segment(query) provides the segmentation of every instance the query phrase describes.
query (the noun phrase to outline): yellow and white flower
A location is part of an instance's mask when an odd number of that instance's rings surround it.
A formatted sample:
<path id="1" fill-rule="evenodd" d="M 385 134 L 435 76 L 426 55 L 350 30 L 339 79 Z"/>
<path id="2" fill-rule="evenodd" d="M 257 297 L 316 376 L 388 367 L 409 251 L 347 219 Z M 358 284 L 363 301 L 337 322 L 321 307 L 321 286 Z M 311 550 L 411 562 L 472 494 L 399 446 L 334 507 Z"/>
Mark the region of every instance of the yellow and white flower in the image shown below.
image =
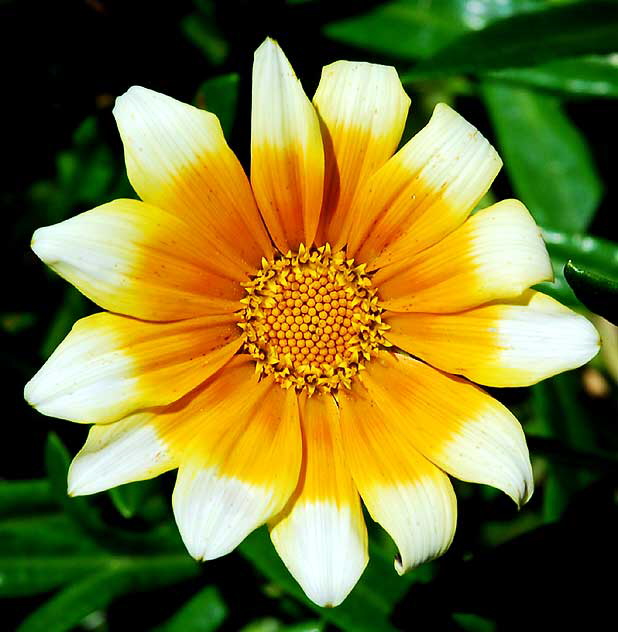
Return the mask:
<path id="1" fill-rule="evenodd" d="M 456 526 L 456 501 L 448 475 L 500 488 L 518 503 L 526 503 L 534 487 L 523 429 L 510 412 L 471 381 L 490 386 L 524 386 L 587 362 L 598 350 L 598 334 L 587 320 L 529 287 L 553 277 L 550 262 L 536 224 L 520 201 L 506 200 L 470 215 L 502 166 L 499 156 L 481 133 L 445 104 L 439 104 L 427 126 L 396 152 L 410 104 L 393 67 L 343 61 L 327 66 L 311 103 L 283 53 L 271 39 L 256 51 L 253 75 L 251 182 L 225 140 L 216 116 L 139 86 L 118 98 L 114 111 L 123 142 L 129 179 L 141 200 L 116 200 L 35 233 L 32 248 L 41 259 L 106 311 L 81 319 L 26 388 L 26 399 L 44 414 L 93 425 L 69 472 L 69 494 L 89 494 L 179 468 L 172 506 L 186 549 L 197 559 L 212 559 L 230 552 L 255 528 L 267 522 L 278 553 L 310 598 L 320 605 L 339 605 L 360 578 L 367 561 L 367 535 L 360 501 L 395 540 L 400 552 L 394 566 L 401 573 L 447 550 Z"/>

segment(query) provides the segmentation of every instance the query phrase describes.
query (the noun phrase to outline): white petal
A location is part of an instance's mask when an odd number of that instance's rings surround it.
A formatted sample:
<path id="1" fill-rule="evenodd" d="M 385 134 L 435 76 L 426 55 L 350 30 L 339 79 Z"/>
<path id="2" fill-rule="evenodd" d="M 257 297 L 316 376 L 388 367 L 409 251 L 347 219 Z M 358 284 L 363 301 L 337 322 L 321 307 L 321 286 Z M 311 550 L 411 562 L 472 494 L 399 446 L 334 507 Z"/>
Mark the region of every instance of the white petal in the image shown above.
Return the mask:
<path id="1" fill-rule="evenodd" d="M 85 445 L 72 462 L 68 476 L 68 491 L 71 496 L 93 494 L 125 483 L 152 478 L 177 466 L 165 442 L 157 433 L 152 421 L 155 413 L 139 413 L 105 426 L 95 426 L 91 428 Z"/>
<path id="2" fill-rule="evenodd" d="M 198 560 L 215 559 L 232 551 L 253 530 L 267 521 L 278 508 L 277 495 L 273 490 L 261 485 L 252 484 L 238 479 L 220 475 L 214 467 L 201 467 L 193 463 L 184 463 L 180 466 L 173 497 L 174 514 L 184 543 L 191 555 Z"/>
<path id="3" fill-rule="evenodd" d="M 315 603 L 323 607 L 335 607 L 345 599 L 357 582 L 368 561 L 366 529 L 359 530 L 356 508 L 341 506 L 329 501 L 304 502 L 295 507 L 292 516 L 279 526 L 271 531 L 271 536 L 278 553 L 285 562 L 291 574 L 298 580 L 308 597 Z"/>

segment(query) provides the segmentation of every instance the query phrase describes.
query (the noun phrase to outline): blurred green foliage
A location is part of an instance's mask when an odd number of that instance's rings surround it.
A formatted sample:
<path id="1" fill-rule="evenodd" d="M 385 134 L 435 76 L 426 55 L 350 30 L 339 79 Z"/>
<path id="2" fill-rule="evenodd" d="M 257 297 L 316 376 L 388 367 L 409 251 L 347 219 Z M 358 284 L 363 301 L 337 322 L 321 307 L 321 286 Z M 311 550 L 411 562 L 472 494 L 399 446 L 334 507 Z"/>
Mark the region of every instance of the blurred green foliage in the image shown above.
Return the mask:
<path id="1" fill-rule="evenodd" d="M 20 423 L 14 450 L 29 449 L 31 462 L 46 462 L 45 474 L 33 467 L 32 479 L 15 480 L 9 467 L 0 481 L 0 595 L 11 605 L 0 618 L 0 628 L 33 631 L 154 629 L 158 632 L 207 632 L 240 629 L 244 632 L 379 631 L 422 629 L 475 631 L 553 628 L 583 615 L 589 625 L 609 607 L 592 550 L 603 548 L 604 563 L 612 572 L 616 559 L 618 444 L 616 384 L 601 359 L 591 368 L 557 377 L 531 388 L 497 393 L 514 410 L 529 435 L 537 484 L 535 498 L 518 514 L 496 491 L 459 483 L 460 523 L 456 539 L 448 555 L 399 578 L 393 571 L 394 544 L 370 521 L 371 561 L 362 579 L 342 607 L 325 611 L 309 602 L 276 555 L 264 528 L 254 533 L 226 560 L 197 565 L 183 548 L 169 506 L 170 477 L 128 485 L 91 498 L 68 498 L 65 478 L 71 454 L 84 435 L 55 425 L 71 448 L 54 433 L 43 439 L 52 425 L 16 402 L 6 423 Z M 322 64 L 344 57 L 391 63 L 397 67 L 414 104 L 408 135 L 425 123 L 433 105 L 441 99 L 461 108 L 496 144 L 506 165 L 490 196 L 496 199 L 513 195 L 523 200 L 541 225 L 557 276 L 555 282 L 541 288 L 581 311 L 593 310 L 617 322 L 618 244 L 611 220 L 616 207 L 615 160 L 606 163 L 607 122 L 615 127 L 618 86 L 618 4 L 540 0 L 397 0 L 389 2 L 329 3 L 312 0 L 248 4 L 198 1 L 159 14 L 155 33 L 169 37 L 170 52 L 156 52 L 164 43 L 154 41 L 137 73 L 128 55 L 124 85 L 104 84 L 121 92 L 132 82 L 178 86 L 173 95 L 214 111 L 241 157 L 248 141 L 251 50 L 268 34 L 279 38 L 309 92 Z M 108 94 L 88 84 L 99 99 L 73 115 L 73 136 L 55 144 L 49 161 L 33 172 L 27 185 L 1 199 L 8 208 L 21 204 L 12 235 L 19 252 L 26 252 L 31 231 L 114 198 L 133 196 L 124 171 L 121 146 L 113 134 Z M 34 288 L 32 302 L 18 301 L 0 312 L 4 364 L 22 385 L 67 333 L 74 321 L 93 310 L 86 299 L 31 262 L 21 272 Z M 86 3 L 97 19 L 122 20 L 122 11 L 113 2 Z M 577 111 L 607 113 L 601 121 L 573 119 Z M 162 55 L 169 55 L 178 66 L 168 70 Z M 87 33 L 92 15 L 79 14 Z M 76 81 L 72 93 L 78 96 L 83 87 Z M 194 59 L 190 74 L 183 64 Z M 552 598 L 548 584 L 560 591 Z"/>

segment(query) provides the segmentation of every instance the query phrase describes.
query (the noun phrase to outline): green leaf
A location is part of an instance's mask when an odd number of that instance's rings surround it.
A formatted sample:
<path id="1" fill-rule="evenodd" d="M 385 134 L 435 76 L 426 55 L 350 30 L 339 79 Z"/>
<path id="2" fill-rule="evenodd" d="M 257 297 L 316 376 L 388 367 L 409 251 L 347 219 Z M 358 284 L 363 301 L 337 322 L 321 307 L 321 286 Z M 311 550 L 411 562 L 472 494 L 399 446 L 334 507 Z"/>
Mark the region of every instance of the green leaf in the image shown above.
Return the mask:
<path id="1" fill-rule="evenodd" d="M 423 61 L 408 74 L 408 78 L 422 78 L 467 73 L 476 73 L 498 69 L 533 65 L 554 59 L 582 55 L 612 53 L 618 46 L 618 5 L 608 2 L 586 2 L 546 8 L 545 10 L 516 15 L 495 22 L 478 31 L 466 33 L 434 54 L 431 58 Z"/>
<path id="2" fill-rule="evenodd" d="M 238 94 L 240 78 L 236 72 L 206 80 L 200 87 L 196 99 L 196 104 L 200 107 L 209 111 L 217 115 L 225 135 L 228 139 L 232 131 L 237 109 Z"/>
<path id="3" fill-rule="evenodd" d="M 490 72 L 489 77 L 503 81 L 521 84 L 569 96 L 618 98 L 618 60 L 615 54 L 607 56 L 595 56 L 557 60 L 530 68 L 516 68 Z"/>
<path id="4" fill-rule="evenodd" d="M 49 482 L 46 480 L 30 480 L 26 481 L 0 481 L 0 516 L 29 512 L 43 511 L 55 508 L 56 506 L 52 496 Z"/>
<path id="5" fill-rule="evenodd" d="M 94 530 L 100 527 L 102 523 L 98 514 L 84 497 L 70 498 L 67 494 L 67 476 L 70 460 L 68 452 L 59 437 L 54 433 L 49 433 L 45 448 L 45 463 L 51 486 L 52 493 L 65 512 L 79 524 Z"/>
<path id="6" fill-rule="evenodd" d="M 541 423 L 546 435 L 557 439 L 567 447 L 588 452 L 593 452 L 597 448 L 595 435 L 590 426 L 587 413 L 580 403 L 579 396 L 581 386 L 573 373 L 565 373 L 540 383 L 532 387 L 532 401 L 535 418 Z M 567 466 L 558 462 L 548 464 L 543 499 L 543 512 L 546 522 L 552 522 L 559 519 L 575 493 L 589 483 L 594 475 L 586 471 L 574 472 Z"/>
<path id="7" fill-rule="evenodd" d="M 70 331 L 75 322 L 86 315 L 88 311 L 88 300 L 76 289 L 72 287 L 68 287 L 65 291 L 63 301 L 55 313 L 52 319 L 41 347 L 41 355 L 46 359 L 52 354 L 55 349 Z"/>
<path id="8" fill-rule="evenodd" d="M 74 583 L 57 594 L 34 612 L 18 627 L 17 632 L 63 632 L 71 630 L 89 614 L 108 605 L 119 595 L 130 591 L 132 586 L 132 576 L 128 573 L 119 573 L 113 570 L 106 570 L 86 577 Z"/>
<path id="9" fill-rule="evenodd" d="M 54 555 L 62 553 L 76 554 L 86 552 L 100 551 L 96 544 L 88 538 L 63 514 L 39 515 L 3 520 L 0 523 L 0 554 L 10 557 L 45 555 Z"/>
<path id="10" fill-rule="evenodd" d="M 27 618 L 18 629 L 18 632 L 63 632 L 73 629 L 85 616 L 108 605 L 119 595 L 132 592 L 151 589 L 175 583 L 197 574 L 197 565 L 187 556 L 164 556 L 148 558 L 118 558 L 109 556 L 104 558 L 101 569 L 77 580 L 57 594 Z M 64 562 L 71 562 L 70 557 Z"/>
<path id="11" fill-rule="evenodd" d="M 96 573 L 110 571 L 131 573 L 135 588 L 145 589 L 177 582 L 196 575 L 199 571 L 198 564 L 186 554 L 177 554 L 173 555 L 152 553 L 146 556 L 128 555 L 122 556 L 102 551 L 95 551 L 76 554 L 35 554 L 27 553 L 16 556 L 0 556 L 0 597 L 28 596 L 45 592 Z"/>
<path id="12" fill-rule="evenodd" d="M 104 554 L 94 554 L 70 556 L 63 554 L 59 555 L 45 555 L 32 557 L 31 555 L 0 557 L 0 597 L 12 597 L 33 595 L 48 591 L 89 574 L 104 569 L 109 560 L 108 556 Z"/>
<path id="13" fill-rule="evenodd" d="M 115 507 L 123 517 L 129 519 L 135 516 L 138 512 L 145 500 L 153 490 L 153 481 L 148 480 L 130 483 L 110 489 L 110 497 Z"/>
<path id="14" fill-rule="evenodd" d="M 496 624 L 492 621 L 474 614 L 458 613 L 453 613 L 452 618 L 458 624 L 460 629 L 466 632 L 494 632 L 496 629 Z"/>
<path id="15" fill-rule="evenodd" d="M 535 288 L 548 294 L 567 305 L 574 306 L 581 306 L 580 302 L 567 282 L 564 277 L 564 267 L 569 259 L 576 259 L 578 264 L 603 276 L 612 277 L 618 267 L 618 244 L 599 238 L 577 233 L 571 233 L 548 229 L 543 229 L 542 233 L 550 255 L 555 276 L 554 283 L 540 283 Z"/>
<path id="16" fill-rule="evenodd" d="M 300 587 L 291 576 L 276 553 L 265 529 L 260 529 L 249 536 L 239 547 L 239 552 L 250 561 L 266 577 L 277 584 L 284 591 L 320 614 L 322 618 L 345 630 L 394 632 L 395 629 L 388 620 L 391 610 L 416 578 L 414 572 L 399 578 L 393 571 L 392 558 L 387 558 L 377 550 L 372 550 L 369 564 L 363 576 L 343 604 L 335 608 L 322 608 L 316 605 L 307 598 Z"/>
<path id="17" fill-rule="evenodd" d="M 503 18 L 518 12 L 534 10 L 545 5 L 541 0 L 486 0 L 479 2 L 472 8 L 469 0 L 442 0 L 438 2 L 428 2 L 424 0 L 397 0 L 392 2 L 382 3 L 365 13 L 331 23 L 325 26 L 324 31 L 330 38 L 371 51 L 410 60 L 428 57 L 466 32 L 480 29 L 499 18 Z"/>
<path id="18" fill-rule="evenodd" d="M 220 65 L 225 59 L 228 53 L 228 43 L 217 28 L 215 20 L 215 10 L 214 3 L 210 0 L 202 0 L 199 4 L 200 11 L 187 15 L 181 22 L 181 27 L 185 35 L 194 45 L 198 47 L 209 62 L 214 65 Z"/>
<path id="19" fill-rule="evenodd" d="M 228 609 L 216 587 L 208 586 L 199 592 L 182 606 L 171 619 L 158 628 L 153 632 L 215 632 L 224 622 L 228 615 Z"/>
<path id="20" fill-rule="evenodd" d="M 565 277 L 578 299 L 590 310 L 602 316 L 613 323 L 618 323 L 618 280 L 614 278 L 609 278 L 596 273 L 588 269 L 581 268 L 569 260 L 564 269 Z"/>
<path id="21" fill-rule="evenodd" d="M 563 112 L 557 99 L 551 96 L 539 94 L 527 89 L 489 80 L 483 84 L 482 93 L 497 135 L 499 147 L 515 193 L 528 207 L 538 223 L 546 227 L 570 231 L 582 231 L 589 225 L 597 208 L 602 192 L 602 187 L 584 138 Z"/>

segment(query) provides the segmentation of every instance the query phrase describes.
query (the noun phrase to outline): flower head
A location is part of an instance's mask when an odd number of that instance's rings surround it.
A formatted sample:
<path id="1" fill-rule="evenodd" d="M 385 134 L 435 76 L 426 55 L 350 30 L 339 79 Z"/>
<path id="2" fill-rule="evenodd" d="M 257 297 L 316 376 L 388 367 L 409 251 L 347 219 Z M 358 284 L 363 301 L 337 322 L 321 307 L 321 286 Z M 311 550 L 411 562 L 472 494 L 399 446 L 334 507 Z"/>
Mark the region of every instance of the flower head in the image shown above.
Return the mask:
<path id="1" fill-rule="evenodd" d="M 402 572 L 446 551 L 456 525 L 456 501 L 448 475 L 500 488 L 518 503 L 527 502 L 534 485 L 522 428 L 510 412 L 476 385 L 523 386 L 587 362 L 598 350 L 598 335 L 587 320 L 529 287 L 552 277 L 551 265 L 536 224 L 520 201 L 506 200 L 470 215 L 502 166 L 488 140 L 448 106 L 439 104 L 427 126 L 396 152 L 410 104 L 393 67 L 340 61 L 326 67 L 311 103 L 278 45 L 269 39 L 256 52 L 254 64 L 250 183 L 225 141 L 216 116 L 138 86 L 118 99 L 114 112 L 123 141 L 129 178 L 141 200 L 116 200 L 35 233 L 32 246 L 39 257 L 106 311 L 81 319 L 25 389 L 28 401 L 44 414 L 93 425 L 69 472 L 70 494 L 89 494 L 178 468 L 172 507 L 187 550 L 197 559 L 212 559 L 230 552 L 255 528 L 267 522 L 277 551 L 310 598 L 320 605 L 338 605 L 357 582 L 367 562 L 367 536 L 360 501 L 398 544 L 397 571 Z"/>

